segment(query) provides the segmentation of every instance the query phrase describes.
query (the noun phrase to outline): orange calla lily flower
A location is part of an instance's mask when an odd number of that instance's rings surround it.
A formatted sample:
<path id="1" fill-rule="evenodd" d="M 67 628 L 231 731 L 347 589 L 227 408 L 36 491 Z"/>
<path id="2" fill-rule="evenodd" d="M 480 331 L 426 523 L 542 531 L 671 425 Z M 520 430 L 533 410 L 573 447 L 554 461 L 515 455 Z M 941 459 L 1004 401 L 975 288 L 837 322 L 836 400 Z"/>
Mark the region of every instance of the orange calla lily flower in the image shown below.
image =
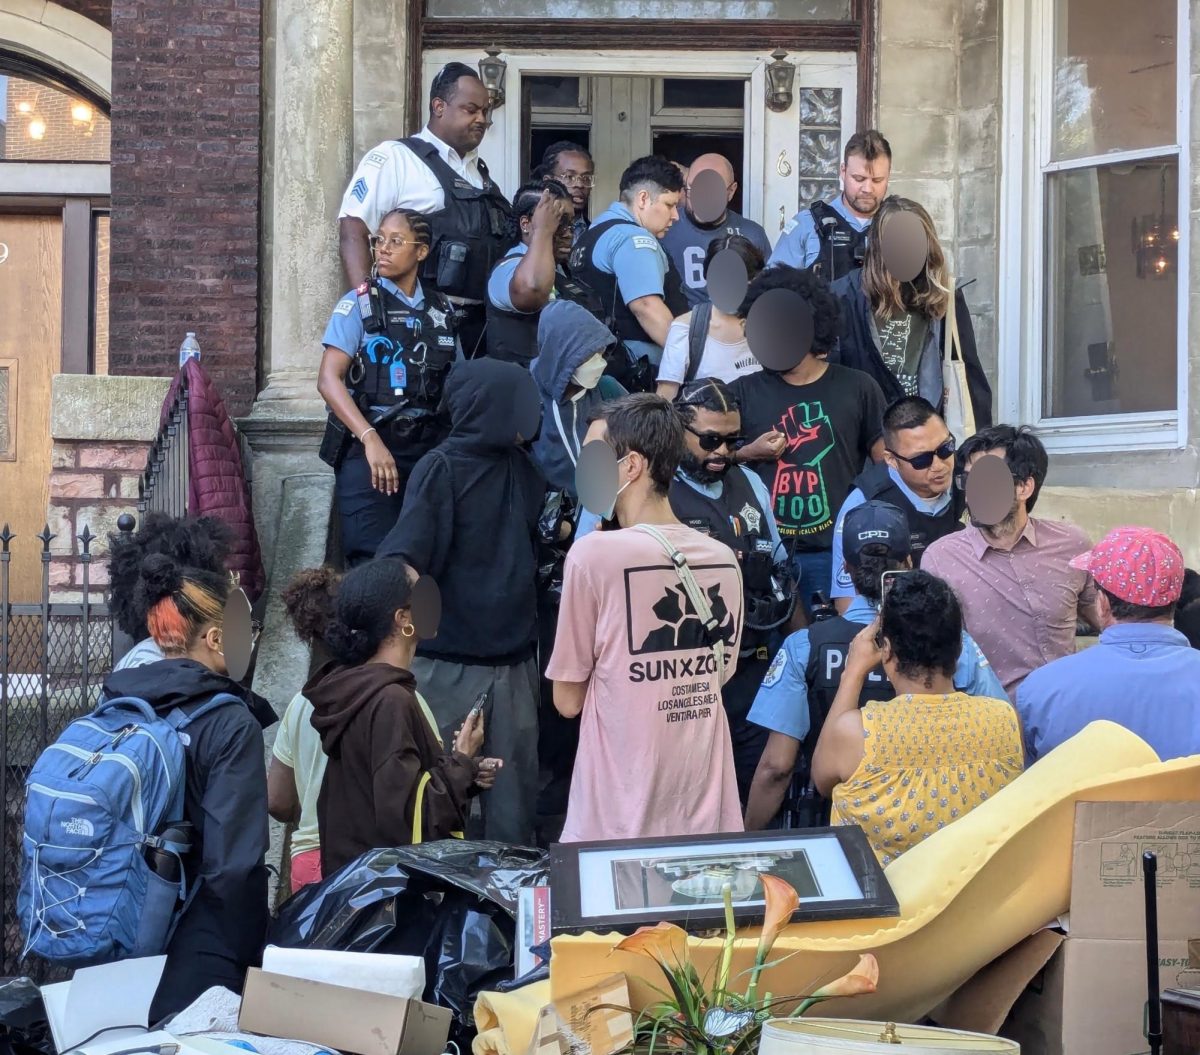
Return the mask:
<path id="1" fill-rule="evenodd" d="M 846 997 L 874 993 L 877 988 L 879 977 L 879 966 L 874 954 L 869 953 L 861 956 L 857 964 L 851 971 L 832 982 L 818 989 L 813 995 L 813 999 L 826 999 L 838 997 Z"/>
<path id="2" fill-rule="evenodd" d="M 632 935 L 625 938 L 615 946 L 617 950 L 648 955 L 665 967 L 677 967 L 688 960 L 687 932 L 678 926 L 670 923 L 661 922 L 652 927 L 641 927 Z"/>
<path id="3" fill-rule="evenodd" d="M 764 874 L 759 877 L 764 893 L 765 905 L 764 920 L 758 948 L 760 959 L 770 949 L 782 930 L 790 921 L 793 914 L 799 906 L 799 897 L 794 888 L 784 880 L 774 875 Z"/>

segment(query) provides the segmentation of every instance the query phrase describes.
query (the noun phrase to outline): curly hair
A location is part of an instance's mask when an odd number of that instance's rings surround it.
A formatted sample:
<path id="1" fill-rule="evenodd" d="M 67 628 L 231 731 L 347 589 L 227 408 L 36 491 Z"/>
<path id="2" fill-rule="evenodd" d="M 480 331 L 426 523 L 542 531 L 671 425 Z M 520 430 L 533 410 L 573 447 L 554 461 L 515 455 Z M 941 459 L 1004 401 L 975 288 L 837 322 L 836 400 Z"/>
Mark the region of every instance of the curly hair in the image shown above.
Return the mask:
<path id="1" fill-rule="evenodd" d="M 282 599 L 288 616 L 297 635 L 304 644 L 311 647 L 318 643 L 329 645 L 326 639 L 328 627 L 335 621 L 337 592 L 341 579 L 340 573 L 328 566 L 300 571 L 283 590 Z"/>
<path id="2" fill-rule="evenodd" d="M 772 289 L 787 289 L 796 293 L 808 304 L 813 316 L 813 333 L 812 352 L 818 355 L 827 353 L 832 350 L 841 332 L 841 313 L 838 300 L 830 291 L 828 283 L 809 271 L 782 265 L 769 267 L 754 278 L 736 315 L 745 320 L 757 299 Z"/>
<path id="3" fill-rule="evenodd" d="M 138 601 L 138 587 L 143 561 L 152 554 L 166 555 L 182 567 L 225 575 L 233 537 L 231 529 L 224 521 L 210 517 L 177 518 L 161 512 L 151 512 L 134 533 L 114 532 L 108 536 L 109 554 L 107 563 L 109 576 L 108 606 L 121 631 L 137 642 L 149 636 L 147 624 L 148 609 Z"/>
<path id="4" fill-rule="evenodd" d="M 150 635 L 166 657 L 183 655 L 193 646 L 206 626 L 221 625 L 224 608 L 233 585 L 227 573 L 184 567 L 168 555 L 153 553 L 143 560 L 135 593 L 137 603 L 144 608 Z"/>
<path id="5" fill-rule="evenodd" d="M 962 646 L 963 621 L 959 602 L 952 588 L 944 581 L 925 571 L 915 570 L 897 578 L 882 603 L 880 615 L 881 636 L 889 642 L 899 671 L 905 676 L 931 685 L 935 672 L 951 678 L 954 674 Z"/>

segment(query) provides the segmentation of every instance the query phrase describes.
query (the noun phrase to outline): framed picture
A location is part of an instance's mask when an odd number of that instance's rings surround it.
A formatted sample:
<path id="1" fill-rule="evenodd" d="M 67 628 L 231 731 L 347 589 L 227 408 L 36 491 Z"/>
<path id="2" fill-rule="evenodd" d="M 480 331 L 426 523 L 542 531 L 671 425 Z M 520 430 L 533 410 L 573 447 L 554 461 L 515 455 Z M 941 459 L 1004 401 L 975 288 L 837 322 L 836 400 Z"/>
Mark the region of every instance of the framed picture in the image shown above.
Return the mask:
<path id="1" fill-rule="evenodd" d="M 629 932 L 640 926 L 667 920 L 696 931 L 724 926 L 723 886 L 731 885 L 736 922 L 747 925 L 762 923 L 764 904 L 760 875 L 771 874 L 788 881 L 797 891 L 801 904 L 792 921 L 880 917 L 899 914 L 899 905 L 863 832 L 855 826 L 618 841 L 556 844 L 550 850 L 553 925 L 556 931 L 607 929 Z"/>

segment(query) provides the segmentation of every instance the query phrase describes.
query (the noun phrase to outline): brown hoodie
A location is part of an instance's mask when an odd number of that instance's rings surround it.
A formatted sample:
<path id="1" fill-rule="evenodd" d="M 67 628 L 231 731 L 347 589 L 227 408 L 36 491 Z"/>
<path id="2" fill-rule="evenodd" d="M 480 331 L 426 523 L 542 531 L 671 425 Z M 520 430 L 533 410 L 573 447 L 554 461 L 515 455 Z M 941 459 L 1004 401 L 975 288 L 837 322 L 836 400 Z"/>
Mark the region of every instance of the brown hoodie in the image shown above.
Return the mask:
<path id="1" fill-rule="evenodd" d="M 410 672 L 381 662 L 346 668 L 332 662 L 318 670 L 303 691 L 314 707 L 311 724 L 321 737 L 328 764 L 318 800 L 318 821 L 321 838 L 322 874 L 328 876 L 366 851 L 377 848 L 412 844 L 415 797 L 424 772 L 432 776 L 425 789 L 422 814 L 424 841 L 445 838 L 464 827 L 468 801 L 478 768 L 475 761 L 458 752 L 445 752 L 415 696 L 415 679 Z"/>

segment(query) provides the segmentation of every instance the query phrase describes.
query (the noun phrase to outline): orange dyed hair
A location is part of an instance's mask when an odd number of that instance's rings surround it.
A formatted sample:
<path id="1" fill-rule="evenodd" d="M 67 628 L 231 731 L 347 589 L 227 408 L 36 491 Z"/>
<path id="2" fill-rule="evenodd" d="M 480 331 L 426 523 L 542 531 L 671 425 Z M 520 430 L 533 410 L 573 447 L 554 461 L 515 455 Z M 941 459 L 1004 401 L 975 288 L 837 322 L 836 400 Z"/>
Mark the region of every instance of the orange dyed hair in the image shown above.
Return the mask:
<path id="1" fill-rule="evenodd" d="M 221 625 L 225 600 L 198 581 L 185 578 L 179 590 L 162 598 L 152 606 L 147 615 L 147 627 L 153 639 L 166 656 L 184 654 L 193 646 L 206 626 Z"/>

